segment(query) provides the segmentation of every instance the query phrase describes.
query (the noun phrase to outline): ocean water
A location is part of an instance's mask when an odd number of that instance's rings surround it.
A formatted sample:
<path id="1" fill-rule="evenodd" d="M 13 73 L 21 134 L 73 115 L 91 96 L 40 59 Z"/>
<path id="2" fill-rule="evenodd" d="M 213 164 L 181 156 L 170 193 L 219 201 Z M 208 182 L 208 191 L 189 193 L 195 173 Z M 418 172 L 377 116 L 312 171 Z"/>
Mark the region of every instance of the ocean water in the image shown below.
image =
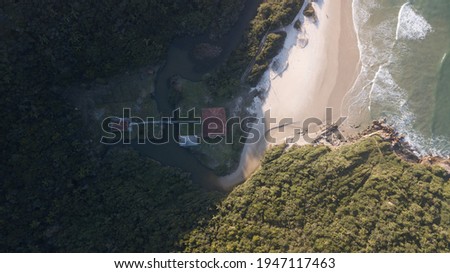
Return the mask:
<path id="1" fill-rule="evenodd" d="M 346 98 L 346 106 L 348 110 L 349 122 L 352 126 L 367 125 L 374 119 L 384 118 L 401 133 L 406 135 L 406 140 L 410 142 L 420 155 L 430 154 L 446 157 L 450 156 L 450 0 L 353 0 L 353 13 L 356 31 L 358 36 L 362 67 L 361 72 L 353 88 Z"/>

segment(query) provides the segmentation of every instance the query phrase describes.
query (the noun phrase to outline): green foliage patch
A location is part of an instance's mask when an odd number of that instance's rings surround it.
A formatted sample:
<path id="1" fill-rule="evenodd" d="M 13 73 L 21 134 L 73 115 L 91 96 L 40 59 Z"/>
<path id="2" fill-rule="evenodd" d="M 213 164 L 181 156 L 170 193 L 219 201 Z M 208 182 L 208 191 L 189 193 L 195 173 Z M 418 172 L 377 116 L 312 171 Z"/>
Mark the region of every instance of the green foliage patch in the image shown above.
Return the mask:
<path id="1" fill-rule="evenodd" d="M 310 146 L 296 147 L 285 151 L 284 147 L 275 148 L 267 153 L 261 170 L 245 183 L 237 187 L 220 205 L 217 213 L 209 223 L 194 230 L 185 240 L 186 252 L 446 252 L 450 251 L 448 212 L 448 180 L 440 168 L 429 168 L 421 165 L 404 162 L 390 151 L 390 144 L 382 141 L 379 137 L 372 137 L 334 151 L 324 146 L 314 147 Z"/>
<path id="2" fill-rule="evenodd" d="M 259 56 L 259 63 L 252 68 L 252 72 L 249 76 L 248 83 L 253 84 L 259 80 L 268 64 L 271 60 L 281 48 L 285 38 L 284 34 L 280 33 L 272 35 L 270 32 L 286 25 L 290 24 L 302 7 L 304 0 L 266 0 L 259 6 L 257 14 L 251 23 L 251 25 L 241 44 L 232 54 L 229 59 L 217 72 L 210 76 L 207 80 L 209 88 L 213 95 L 223 97 L 232 97 L 240 90 L 241 78 L 247 68 L 252 61 Z M 262 38 L 267 34 L 272 36 L 265 43 L 261 45 Z M 259 54 L 261 46 L 264 47 L 265 54 Z"/>

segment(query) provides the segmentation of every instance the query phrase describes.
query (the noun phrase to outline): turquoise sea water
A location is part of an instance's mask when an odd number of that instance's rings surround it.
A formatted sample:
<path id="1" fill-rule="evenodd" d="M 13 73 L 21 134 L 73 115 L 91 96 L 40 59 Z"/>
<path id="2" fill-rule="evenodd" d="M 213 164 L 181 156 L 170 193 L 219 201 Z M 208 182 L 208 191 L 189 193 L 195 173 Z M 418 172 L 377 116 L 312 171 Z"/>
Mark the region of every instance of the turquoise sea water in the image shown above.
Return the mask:
<path id="1" fill-rule="evenodd" d="M 450 156 L 450 0 L 353 0 L 353 13 L 361 54 L 362 70 L 352 91 L 347 100 L 351 123 L 367 124 L 371 120 L 386 117 L 388 122 L 407 136 L 407 140 L 423 155 L 428 154 L 438 155 L 446 157 Z"/>

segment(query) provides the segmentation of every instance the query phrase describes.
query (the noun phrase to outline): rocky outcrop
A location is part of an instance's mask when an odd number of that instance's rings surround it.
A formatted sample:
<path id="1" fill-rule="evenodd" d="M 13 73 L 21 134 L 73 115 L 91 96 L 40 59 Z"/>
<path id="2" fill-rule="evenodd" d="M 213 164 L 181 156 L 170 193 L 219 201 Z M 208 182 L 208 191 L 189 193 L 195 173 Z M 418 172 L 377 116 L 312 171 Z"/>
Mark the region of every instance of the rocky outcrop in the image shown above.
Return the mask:
<path id="1" fill-rule="evenodd" d="M 315 13 L 314 7 L 313 7 L 312 3 L 309 3 L 303 12 L 304 16 L 309 17 L 315 17 L 316 14 Z"/>
<path id="2" fill-rule="evenodd" d="M 412 145 L 405 140 L 405 136 L 401 134 L 392 127 L 386 123 L 386 119 L 374 120 L 371 126 L 357 135 L 353 136 L 346 136 L 345 139 L 338 137 L 340 136 L 339 129 L 335 124 L 327 126 L 320 132 L 318 136 L 313 142 L 315 144 L 321 144 L 333 146 L 340 146 L 358 142 L 361 139 L 377 135 L 381 136 L 383 140 L 390 143 L 392 151 L 396 153 L 399 157 L 408 162 L 417 163 L 428 165 L 439 166 L 446 170 L 450 176 L 450 159 L 431 155 L 427 156 L 421 156 Z"/>
<path id="3" fill-rule="evenodd" d="M 302 24 L 302 22 L 298 19 L 297 19 L 294 24 L 294 28 L 298 30 L 301 30 Z"/>
<path id="4" fill-rule="evenodd" d="M 449 177 L 450 175 L 450 159 L 445 159 L 437 157 L 431 156 L 425 156 L 427 157 L 423 157 L 420 162 L 422 165 L 429 166 L 436 165 L 442 167 L 448 173 L 447 177 Z"/>
<path id="5" fill-rule="evenodd" d="M 389 141 L 391 143 L 391 147 L 394 152 L 403 159 L 409 162 L 420 163 L 420 158 L 416 150 L 405 140 L 405 136 L 396 131 L 394 128 L 387 124 L 385 119 L 381 119 L 373 121 L 371 126 L 367 129 L 361 133 L 361 136 L 369 136 L 375 134 L 382 136 L 385 141 Z"/>

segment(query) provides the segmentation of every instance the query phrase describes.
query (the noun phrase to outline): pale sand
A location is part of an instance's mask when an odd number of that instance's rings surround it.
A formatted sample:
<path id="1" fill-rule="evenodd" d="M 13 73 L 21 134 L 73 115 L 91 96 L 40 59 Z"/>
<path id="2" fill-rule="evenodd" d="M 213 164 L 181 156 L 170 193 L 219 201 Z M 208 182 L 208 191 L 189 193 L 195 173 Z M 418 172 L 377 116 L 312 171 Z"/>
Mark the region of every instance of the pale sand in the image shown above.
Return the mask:
<path id="1" fill-rule="evenodd" d="M 272 145 L 284 143 L 286 139 L 294 137 L 297 130 L 302 129 L 303 121 L 309 118 L 317 118 L 325 122 L 326 107 L 331 107 L 333 111 L 333 122 L 335 122 L 341 114 L 341 109 L 344 96 L 349 91 L 358 75 L 360 69 L 358 44 L 352 17 L 352 0 L 326 0 L 313 3 L 318 19 L 316 24 L 309 18 L 305 17 L 301 33 L 294 29 L 291 25 L 286 28 L 288 33 L 284 48 L 277 58 L 279 62 L 286 65 L 287 69 L 279 75 L 272 71 L 266 73 L 266 83 L 263 79 L 261 84 L 267 84 L 270 78 L 270 88 L 262 105 L 256 102 L 254 106 L 256 112 L 261 118 L 270 109 L 270 117 L 277 119 L 277 124 L 258 124 L 256 129 L 260 131 L 276 128 L 282 119 L 291 117 L 292 121 L 285 121 L 291 125 L 283 127 L 283 130 L 275 129 L 270 132 L 270 136 L 276 140 L 269 143 L 263 140 L 255 144 L 246 144 L 242 153 L 238 169 L 230 175 L 220 178 L 219 185 L 226 190 L 229 190 L 249 177 L 257 170 L 265 150 Z M 306 47 L 302 48 L 299 38 L 308 37 L 308 43 Z M 304 138 L 297 134 L 296 144 L 307 144 Z M 309 137 L 315 137 L 314 132 L 319 128 L 309 127 Z M 303 20 L 301 11 L 297 17 Z"/>

